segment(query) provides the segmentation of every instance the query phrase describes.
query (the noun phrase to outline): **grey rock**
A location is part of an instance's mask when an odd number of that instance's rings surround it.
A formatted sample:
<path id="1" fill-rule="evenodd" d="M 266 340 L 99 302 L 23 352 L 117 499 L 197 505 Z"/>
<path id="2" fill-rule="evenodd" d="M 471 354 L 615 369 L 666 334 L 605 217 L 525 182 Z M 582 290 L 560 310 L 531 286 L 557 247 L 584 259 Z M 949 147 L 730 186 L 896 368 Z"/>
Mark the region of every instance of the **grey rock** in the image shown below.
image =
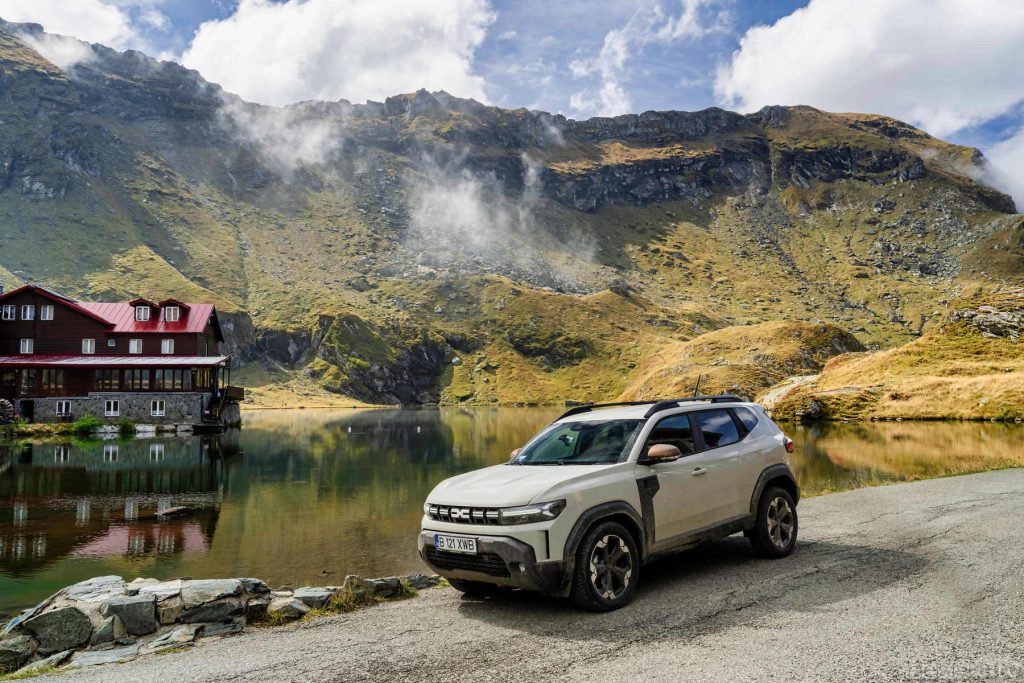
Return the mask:
<path id="1" fill-rule="evenodd" d="M 92 624 L 88 616 L 78 609 L 70 606 L 42 613 L 24 622 L 24 628 L 34 636 L 39 643 L 39 652 L 43 655 L 49 655 L 64 650 L 76 648 L 87 643 L 92 635 Z"/>
<path id="2" fill-rule="evenodd" d="M 244 613 L 244 605 L 240 598 L 229 597 L 205 603 L 183 611 L 178 618 L 179 623 L 220 622 L 230 621 Z"/>
<path id="3" fill-rule="evenodd" d="M 108 617 L 115 615 L 120 617 L 126 631 L 132 635 L 146 635 L 160 628 L 156 613 L 156 598 L 152 595 L 139 595 L 114 598 L 105 602 L 102 606 L 100 611 L 103 616 Z"/>
<path id="4" fill-rule="evenodd" d="M 242 588 L 241 582 L 237 579 L 216 579 L 212 580 L 192 580 L 183 582 L 181 593 L 186 609 L 190 609 L 205 603 L 227 597 L 240 595 Z"/>
<path id="5" fill-rule="evenodd" d="M 140 647 L 139 644 L 132 644 L 125 647 L 105 650 L 89 651 L 80 652 L 73 656 L 73 657 L 67 665 L 68 668 L 76 668 L 90 666 L 116 663 L 131 660 L 138 656 Z"/>
<path id="6" fill-rule="evenodd" d="M 220 637 L 239 633 L 243 630 L 243 626 L 238 623 L 227 623 L 223 624 L 206 624 L 201 633 L 201 637 L 205 638 L 210 637 Z"/>
<path id="7" fill-rule="evenodd" d="M 100 627 L 95 630 L 90 641 L 90 647 L 94 647 L 122 640 L 126 637 L 127 633 L 121 618 L 115 614 L 106 619 Z"/>
<path id="8" fill-rule="evenodd" d="M 142 587 L 148 585 L 161 583 L 156 578 L 137 578 L 126 585 L 126 591 L 127 595 L 137 595 Z"/>
<path id="9" fill-rule="evenodd" d="M 425 575 L 421 573 L 416 573 L 404 577 L 405 581 L 413 588 L 417 590 L 421 590 L 437 586 L 440 582 L 440 577 L 436 575 Z"/>
<path id="10" fill-rule="evenodd" d="M 154 595 L 158 601 L 164 601 L 180 595 L 183 582 L 179 579 L 153 583 L 141 586 L 137 592 L 141 595 Z"/>
<path id="11" fill-rule="evenodd" d="M 374 579 L 370 580 L 374 595 L 385 598 L 393 597 L 401 592 L 401 580 L 397 577 L 386 577 L 384 578 Z"/>
<path id="12" fill-rule="evenodd" d="M 239 578 L 238 580 L 242 585 L 243 589 L 248 593 L 262 595 L 270 592 L 269 588 L 264 581 L 254 578 Z"/>
<path id="13" fill-rule="evenodd" d="M 185 624 L 177 627 L 161 635 L 146 643 L 142 644 L 139 650 L 139 654 L 149 654 L 172 648 L 179 647 L 190 644 L 194 641 L 198 633 L 202 628 L 202 624 Z"/>
<path id="14" fill-rule="evenodd" d="M 126 585 L 122 577 L 112 575 L 93 578 L 76 584 L 66 589 L 65 593 L 68 599 L 85 602 L 102 602 L 111 598 L 126 595 Z"/>
<path id="15" fill-rule="evenodd" d="M 290 621 L 300 619 L 309 611 L 309 607 L 301 601 L 295 598 L 274 598 L 268 607 L 267 614 L 270 616 L 279 615 L 286 621 Z"/>
<path id="16" fill-rule="evenodd" d="M 27 665 L 18 671 L 19 674 L 32 674 L 52 667 L 54 668 L 62 665 L 71 657 L 74 652 L 73 650 L 65 650 Z"/>
<path id="17" fill-rule="evenodd" d="M 37 650 L 37 642 L 27 635 L 22 635 L 0 641 L 0 673 L 8 673 L 19 669 Z"/>
<path id="18" fill-rule="evenodd" d="M 266 615 L 272 598 L 268 597 L 252 598 L 247 602 L 245 610 L 245 617 L 248 622 L 257 622 L 262 620 Z"/>
<path id="19" fill-rule="evenodd" d="M 166 625 L 176 622 L 184 610 L 184 603 L 180 596 L 175 596 L 166 600 L 158 601 L 157 606 L 157 616 L 161 624 Z"/>
<path id="20" fill-rule="evenodd" d="M 332 592 L 325 588 L 317 587 L 302 587 L 295 590 L 293 594 L 294 598 L 300 600 L 309 607 L 315 609 L 323 608 L 332 596 Z"/>
<path id="21" fill-rule="evenodd" d="M 350 595 L 357 601 L 362 601 L 367 599 L 373 595 L 373 587 L 371 583 L 356 575 L 347 575 L 343 583 L 342 590 Z"/>

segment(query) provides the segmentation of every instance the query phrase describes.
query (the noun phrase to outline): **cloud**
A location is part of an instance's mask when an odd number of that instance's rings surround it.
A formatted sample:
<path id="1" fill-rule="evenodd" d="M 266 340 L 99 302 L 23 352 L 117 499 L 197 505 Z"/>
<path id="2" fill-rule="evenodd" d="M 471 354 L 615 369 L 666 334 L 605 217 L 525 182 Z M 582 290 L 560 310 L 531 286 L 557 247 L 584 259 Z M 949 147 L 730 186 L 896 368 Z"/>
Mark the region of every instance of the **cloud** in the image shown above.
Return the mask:
<path id="1" fill-rule="evenodd" d="M 486 0 L 435 0 L 431 2 L 407 2 L 403 0 L 289 0 L 280 3 L 267 0 L 241 0 L 235 12 L 226 18 L 201 24 L 181 63 L 202 73 L 204 77 L 253 102 L 278 105 L 313 99 L 333 101 L 344 98 L 355 102 L 423 89 L 446 90 L 456 95 L 487 101 L 483 79 L 473 73 L 473 57 L 495 16 Z"/>
<path id="2" fill-rule="evenodd" d="M 1010 194 L 1014 199 L 1019 211 L 1024 209 L 1024 127 L 1013 135 L 989 148 L 986 152 L 989 164 L 990 180 L 994 184 Z"/>
<path id="3" fill-rule="evenodd" d="M 625 25 L 606 34 L 600 51 L 596 57 L 577 59 L 570 63 L 570 70 L 574 77 L 579 78 L 597 75 L 600 83 L 596 86 L 570 95 L 570 107 L 582 114 L 595 113 L 602 116 L 611 116 L 627 113 L 632 109 L 632 100 L 625 86 L 628 64 L 640 50 L 653 43 L 668 44 L 680 40 L 694 40 L 711 33 L 727 30 L 732 20 L 730 0 L 679 0 L 679 13 L 675 15 L 666 12 L 660 3 L 646 4 L 635 12 Z"/>
<path id="4" fill-rule="evenodd" d="M 757 26 L 747 31 L 730 61 L 717 71 L 714 92 L 724 105 L 748 112 L 770 104 L 807 104 L 831 111 L 881 112 L 916 124 L 938 136 L 946 135 L 1005 113 L 1024 97 L 1024 71 L 1018 65 L 1024 49 L 1024 3 L 1012 0 L 813 0 L 806 6 L 768 26 Z"/>

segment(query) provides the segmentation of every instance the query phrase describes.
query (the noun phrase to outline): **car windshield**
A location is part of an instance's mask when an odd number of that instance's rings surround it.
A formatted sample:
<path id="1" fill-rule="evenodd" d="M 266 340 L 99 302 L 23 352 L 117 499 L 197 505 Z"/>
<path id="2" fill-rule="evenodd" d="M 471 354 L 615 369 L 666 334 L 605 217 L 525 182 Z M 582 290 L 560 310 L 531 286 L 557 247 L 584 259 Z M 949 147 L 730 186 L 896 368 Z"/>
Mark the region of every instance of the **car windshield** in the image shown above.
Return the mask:
<path id="1" fill-rule="evenodd" d="M 624 461 L 628 456 L 629 451 L 643 421 L 639 419 L 626 420 L 588 421 L 557 423 L 548 427 L 532 440 L 509 462 L 513 465 L 573 465 L 610 464 Z"/>

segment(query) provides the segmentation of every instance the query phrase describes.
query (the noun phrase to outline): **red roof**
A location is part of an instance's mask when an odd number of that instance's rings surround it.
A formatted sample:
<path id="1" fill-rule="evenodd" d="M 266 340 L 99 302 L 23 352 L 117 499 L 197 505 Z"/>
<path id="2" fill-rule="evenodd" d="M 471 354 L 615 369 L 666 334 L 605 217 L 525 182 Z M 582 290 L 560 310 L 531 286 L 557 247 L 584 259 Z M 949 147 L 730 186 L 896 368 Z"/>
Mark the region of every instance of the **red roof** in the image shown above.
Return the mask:
<path id="1" fill-rule="evenodd" d="M 211 367 L 228 362 L 228 356 L 177 356 L 171 355 L 149 356 L 132 355 L 114 356 L 25 354 L 13 356 L 0 356 L 0 367 L 110 367 Z"/>
<path id="2" fill-rule="evenodd" d="M 135 321 L 135 307 L 129 303 L 111 303 L 79 302 L 79 306 L 114 325 L 112 332 L 117 333 L 202 333 L 214 311 L 213 304 L 191 304 L 188 309 L 182 309 L 179 322 L 164 322 L 161 309 L 155 308 L 151 311 L 151 319 L 147 321 Z"/>
<path id="3" fill-rule="evenodd" d="M 39 286 L 31 284 L 26 284 L 0 296 L 0 300 L 8 298 L 27 290 L 33 290 L 38 294 L 70 308 L 106 324 L 110 324 L 110 321 L 83 307 L 83 305 L 73 300 Z"/>

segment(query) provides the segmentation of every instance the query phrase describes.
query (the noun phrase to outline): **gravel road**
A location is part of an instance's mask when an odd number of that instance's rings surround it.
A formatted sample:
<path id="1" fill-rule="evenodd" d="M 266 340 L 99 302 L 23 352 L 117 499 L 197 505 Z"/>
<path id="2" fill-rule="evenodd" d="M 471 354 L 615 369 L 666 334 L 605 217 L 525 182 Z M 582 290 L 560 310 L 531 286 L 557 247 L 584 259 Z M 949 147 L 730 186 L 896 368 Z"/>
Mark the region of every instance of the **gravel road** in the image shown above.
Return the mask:
<path id="1" fill-rule="evenodd" d="M 77 683 L 89 681 L 388 681 L 675 681 L 1024 680 L 1024 468 L 860 490 L 805 500 L 799 507 L 802 534 L 794 555 L 779 561 L 756 560 L 740 535 L 644 567 L 636 602 L 619 612 L 601 615 L 580 612 L 569 603 L 526 594 L 482 601 L 465 599 L 452 589 L 431 589 L 414 598 L 312 623 L 247 633 L 182 652 L 60 675 Z"/>

